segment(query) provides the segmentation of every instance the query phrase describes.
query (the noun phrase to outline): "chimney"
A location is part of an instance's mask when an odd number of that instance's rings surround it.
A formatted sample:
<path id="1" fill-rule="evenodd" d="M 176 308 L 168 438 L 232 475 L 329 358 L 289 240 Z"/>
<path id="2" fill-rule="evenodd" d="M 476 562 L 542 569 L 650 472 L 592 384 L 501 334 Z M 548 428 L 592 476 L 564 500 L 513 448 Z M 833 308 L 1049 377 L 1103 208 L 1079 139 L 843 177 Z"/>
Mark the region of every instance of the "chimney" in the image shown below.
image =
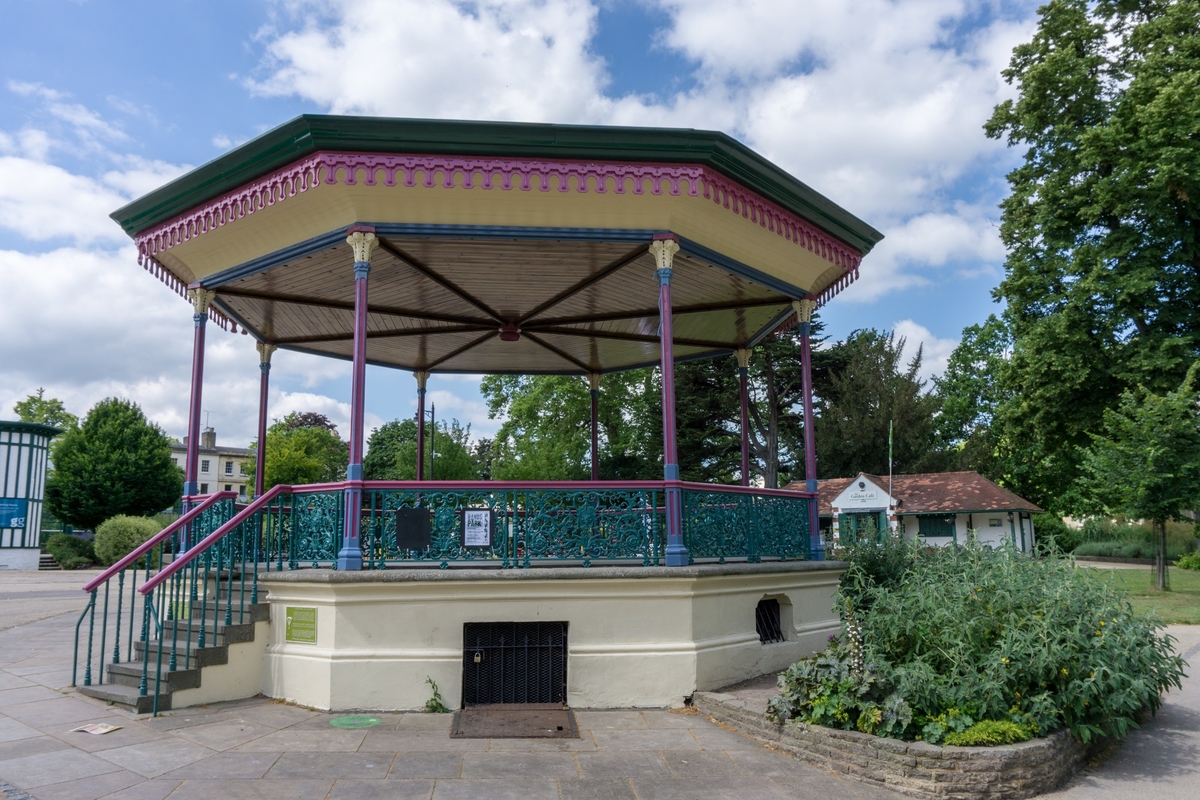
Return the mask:
<path id="1" fill-rule="evenodd" d="M 201 447 L 207 449 L 215 449 L 216 445 L 216 441 L 215 430 L 211 427 L 206 427 L 201 434 Z"/>

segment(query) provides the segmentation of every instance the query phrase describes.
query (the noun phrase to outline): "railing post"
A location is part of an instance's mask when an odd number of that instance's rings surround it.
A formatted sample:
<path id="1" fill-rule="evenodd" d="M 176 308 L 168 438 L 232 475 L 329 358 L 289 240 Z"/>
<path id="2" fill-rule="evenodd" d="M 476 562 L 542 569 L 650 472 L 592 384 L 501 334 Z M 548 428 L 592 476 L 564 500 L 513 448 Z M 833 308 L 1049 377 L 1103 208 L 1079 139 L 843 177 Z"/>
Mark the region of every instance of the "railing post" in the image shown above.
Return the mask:
<path id="1" fill-rule="evenodd" d="M 674 234 L 656 234 L 648 250 L 656 260 L 656 273 L 659 281 L 660 351 L 662 387 L 664 450 L 664 481 L 678 482 L 680 477 L 675 426 L 675 396 L 674 391 L 671 280 L 673 268 L 673 255 L 681 249 Z M 682 514 L 680 488 L 667 485 L 664 490 L 667 540 L 666 551 L 666 566 L 687 566 L 689 558 L 682 534 Z"/>
<path id="2" fill-rule="evenodd" d="M 813 395 L 811 353 L 811 319 L 817 303 L 810 299 L 793 301 L 793 307 L 796 313 L 801 342 L 802 378 L 806 491 L 816 494 L 818 490 L 815 443 L 815 421 L 813 409 Z M 815 560 L 824 560 L 824 549 L 820 537 L 818 499 L 814 498 L 809 503 L 810 556 Z"/>
<path id="3" fill-rule="evenodd" d="M 338 570 L 362 570 L 362 555 L 360 543 L 364 420 L 368 284 L 371 253 L 377 242 L 374 229 L 367 226 L 352 226 L 348 233 L 347 242 L 354 250 L 355 297 L 351 407 L 351 423 L 347 480 L 344 497 L 344 518 L 342 546 L 338 553 L 336 566 Z"/>

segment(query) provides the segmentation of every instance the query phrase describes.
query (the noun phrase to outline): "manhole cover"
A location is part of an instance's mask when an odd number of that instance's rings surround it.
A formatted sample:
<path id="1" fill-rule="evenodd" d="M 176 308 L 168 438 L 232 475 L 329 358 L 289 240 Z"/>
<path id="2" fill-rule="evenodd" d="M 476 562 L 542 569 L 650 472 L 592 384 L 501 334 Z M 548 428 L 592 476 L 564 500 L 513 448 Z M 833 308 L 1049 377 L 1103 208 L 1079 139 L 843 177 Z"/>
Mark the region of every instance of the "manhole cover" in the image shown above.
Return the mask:
<path id="1" fill-rule="evenodd" d="M 382 719 L 378 717 L 365 715 L 352 715 L 337 717 L 330 720 L 330 725 L 337 728 L 348 729 L 358 729 L 369 728 L 381 724 Z"/>

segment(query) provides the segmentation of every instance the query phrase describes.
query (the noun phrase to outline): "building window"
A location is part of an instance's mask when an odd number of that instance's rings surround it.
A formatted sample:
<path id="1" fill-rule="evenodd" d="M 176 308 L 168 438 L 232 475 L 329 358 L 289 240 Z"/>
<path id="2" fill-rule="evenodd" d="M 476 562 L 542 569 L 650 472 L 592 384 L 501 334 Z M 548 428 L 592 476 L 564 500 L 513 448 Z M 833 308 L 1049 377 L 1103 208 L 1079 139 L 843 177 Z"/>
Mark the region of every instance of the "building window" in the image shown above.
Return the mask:
<path id="1" fill-rule="evenodd" d="M 210 459 L 202 459 L 200 468 L 201 472 L 206 473 L 210 471 Z"/>
<path id="2" fill-rule="evenodd" d="M 233 476 L 234 466 L 234 462 L 228 460 L 225 464 L 225 475 L 229 476 Z"/>
<path id="3" fill-rule="evenodd" d="M 208 483 L 200 483 L 200 494 L 208 494 Z"/>
<path id="4" fill-rule="evenodd" d="M 918 534 L 923 537 L 953 537 L 955 533 L 955 515 L 923 515 L 918 517 Z"/>
<path id="5" fill-rule="evenodd" d="M 245 497 L 247 493 L 247 488 L 245 484 L 238 486 L 238 492 L 240 497 Z"/>
<path id="6" fill-rule="evenodd" d="M 239 463 L 240 475 L 242 476 L 246 476 L 249 474 L 246 465 L 243 461 Z"/>
<path id="7" fill-rule="evenodd" d="M 181 465 L 180 464 L 180 459 L 177 457 L 173 457 L 173 463 L 177 466 Z"/>
<path id="8" fill-rule="evenodd" d="M 224 491 L 229 492 L 233 491 L 233 485 L 227 483 L 224 487 Z"/>

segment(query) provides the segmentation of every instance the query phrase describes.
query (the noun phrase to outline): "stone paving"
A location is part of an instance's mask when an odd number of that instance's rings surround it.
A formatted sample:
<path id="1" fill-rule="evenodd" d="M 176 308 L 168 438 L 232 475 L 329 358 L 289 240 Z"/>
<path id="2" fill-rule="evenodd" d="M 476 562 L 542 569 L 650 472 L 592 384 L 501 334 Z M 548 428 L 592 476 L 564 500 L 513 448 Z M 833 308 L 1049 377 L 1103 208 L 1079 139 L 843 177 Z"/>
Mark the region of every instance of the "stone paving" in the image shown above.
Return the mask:
<path id="1" fill-rule="evenodd" d="M 260 698 L 172 712 L 157 718 L 139 717 L 73 693 L 69 666 L 75 622 L 86 600 L 79 590 L 86 573 L 0 573 L 0 800 L 93 800 L 100 797 L 127 800 L 238 798 L 377 798 L 567 800 L 575 798 L 615 799 L 796 798 L 894 800 L 900 796 L 810 767 L 715 724 L 700 715 L 661 710 L 577 712 L 581 740 L 453 740 L 448 737 L 449 715 L 381 714 L 383 724 L 364 731 L 331 728 L 331 716 Z M 1124 798 L 1147 794 L 1165 800 L 1195 797 L 1200 760 L 1200 680 L 1192 669 L 1182 691 L 1169 693 L 1158 716 L 1091 766 L 1053 798 Z M 1193 663 L 1200 661 L 1200 626 L 1172 626 L 1178 651 Z M 770 680 L 759 680 L 738 690 L 746 699 L 763 704 L 774 691 Z M 69 730 L 90 722 L 109 722 L 123 729 L 100 737 Z"/>
<path id="2" fill-rule="evenodd" d="M 85 602 L 82 573 L 0 573 L 0 781 L 37 800 L 266 798 L 477 800 L 579 800 L 737 798 L 741 800 L 800 798 L 884 800 L 899 797 L 799 763 L 694 714 L 661 710 L 577 712 L 580 740 L 450 740 L 450 715 L 382 714 L 383 724 L 363 731 L 331 728 L 332 716 L 260 698 L 171 712 L 157 718 L 139 717 L 71 692 L 70 661 L 75 622 Z M 99 737 L 69 730 L 91 721 L 119 725 L 122 729 Z M 0 784 L 0 799 L 21 797 Z"/>

